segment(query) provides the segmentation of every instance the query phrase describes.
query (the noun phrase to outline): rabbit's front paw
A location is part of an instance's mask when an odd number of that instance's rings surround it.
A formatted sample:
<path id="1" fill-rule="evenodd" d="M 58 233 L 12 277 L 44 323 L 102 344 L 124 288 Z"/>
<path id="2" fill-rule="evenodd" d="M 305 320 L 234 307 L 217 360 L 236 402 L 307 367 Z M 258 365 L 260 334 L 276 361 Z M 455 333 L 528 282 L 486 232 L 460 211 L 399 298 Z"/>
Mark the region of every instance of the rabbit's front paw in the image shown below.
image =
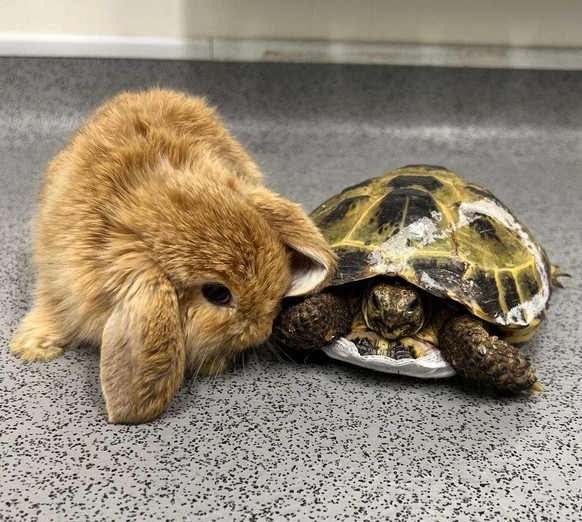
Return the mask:
<path id="1" fill-rule="evenodd" d="M 62 348 L 56 345 L 49 339 L 41 337 L 27 337 L 16 335 L 15 336 L 11 344 L 11 350 L 12 354 L 22 359 L 30 362 L 41 361 L 49 361 L 59 356 L 62 352 Z"/>
<path id="2" fill-rule="evenodd" d="M 53 323 L 41 319 L 37 310 L 32 310 L 22 323 L 13 336 L 10 348 L 12 354 L 22 359 L 30 362 L 39 361 L 49 361 L 61 355 L 63 348 L 63 338 L 55 327 Z"/>

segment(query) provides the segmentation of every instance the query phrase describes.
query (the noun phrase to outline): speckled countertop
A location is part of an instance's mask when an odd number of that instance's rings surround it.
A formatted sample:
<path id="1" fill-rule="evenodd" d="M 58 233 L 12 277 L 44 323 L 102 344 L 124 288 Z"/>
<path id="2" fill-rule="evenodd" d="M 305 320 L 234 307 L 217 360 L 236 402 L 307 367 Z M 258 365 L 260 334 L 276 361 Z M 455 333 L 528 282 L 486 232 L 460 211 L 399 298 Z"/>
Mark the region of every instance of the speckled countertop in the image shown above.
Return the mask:
<path id="1" fill-rule="evenodd" d="M 1 375 L 0 428 L 0 520 L 181 520 L 318 520 L 572 521 L 579 517 L 582 500 L 581 444 L 582 304 L 582 72 L 505 71 L 399 67 L 76 60 L 0 59 L 0 353 Z M 108 96 L 123 88 L 139 89 L 154 85 L 169 86 L 205 95 L 220 108 L 229 127 L 258 159 L 272 188 L 310 209 L 345 186 L 409 163 L 441 164 L 490 189 L 526 223 L 554 261 L 574 276 L 553 298 L 548 321 L 526 349 L 547 392 L 511 399 L 476 391 L 456 380 L 423 381 L 374 373 L 321 358 L 300 365 L 285 357 L 257 349 L 236 370 L 216 378 L 185 383 L 166 413 L 157 422 L 140 426 L 108 426 L 98 382 L 98 353 L 89 347 L 70 352 L 49 364 L 26 364 L 7 354 L 8 338 L 31 303 L 32 281 L 30 223 L 42 169 L 86 114 Z"/>

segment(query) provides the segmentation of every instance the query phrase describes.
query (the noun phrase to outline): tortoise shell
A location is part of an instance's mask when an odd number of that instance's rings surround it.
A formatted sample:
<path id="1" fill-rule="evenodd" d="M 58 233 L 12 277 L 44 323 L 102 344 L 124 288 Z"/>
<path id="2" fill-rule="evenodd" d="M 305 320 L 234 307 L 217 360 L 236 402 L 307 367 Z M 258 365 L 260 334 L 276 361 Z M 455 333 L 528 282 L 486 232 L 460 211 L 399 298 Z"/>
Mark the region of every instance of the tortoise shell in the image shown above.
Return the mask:
<path id="1" fill-rule="evenodd" d="M 451 299 L 465 306 L 470 312 L 488 322 L 497 324 L 513 342 L 526 341 L 531 337 L 544 317 L 550 294 L 550 264 L 545 253 L 529 232 L 499 200 L 485 188 L 467 183 L 455 174 L 441 167 L 419 165 L 400 168 L 380 177 L 368 180 L 348 188 L 324 203 L 311 213 L 312 218 L 339 257 L 339 268 L 331 284 L 340 285 L 381 275 L 400 277 L 437 297 Z"/>

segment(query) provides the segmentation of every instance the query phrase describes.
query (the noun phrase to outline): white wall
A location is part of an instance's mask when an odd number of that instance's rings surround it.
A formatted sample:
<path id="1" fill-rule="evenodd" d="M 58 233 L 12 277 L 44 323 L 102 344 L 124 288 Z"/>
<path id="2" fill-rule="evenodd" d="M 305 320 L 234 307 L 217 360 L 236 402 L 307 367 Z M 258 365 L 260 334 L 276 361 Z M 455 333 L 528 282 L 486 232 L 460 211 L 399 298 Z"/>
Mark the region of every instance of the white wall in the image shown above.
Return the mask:
<path id="1" fill-rule="evenodd" d="M 582 47 L 582 0 L 364 0 L 61 0 L 0 0 L 0 33 L 44 33 L 82 35 L 138 36 L 199 39 L 204 38 L 297 39 L 336 41 L 426 43 L 431 44 L 460 44 L 535 47 Z"/>

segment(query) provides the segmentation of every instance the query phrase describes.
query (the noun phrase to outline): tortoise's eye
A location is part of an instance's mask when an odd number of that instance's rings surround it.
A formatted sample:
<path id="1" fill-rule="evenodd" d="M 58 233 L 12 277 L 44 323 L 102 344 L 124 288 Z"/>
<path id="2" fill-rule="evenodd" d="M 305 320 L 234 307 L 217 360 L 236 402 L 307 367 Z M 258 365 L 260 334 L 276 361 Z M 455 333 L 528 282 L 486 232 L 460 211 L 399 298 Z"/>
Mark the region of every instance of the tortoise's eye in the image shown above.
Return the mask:
<path id="1" fill-rule="evenodd" d="M 211 303 L 218 306 L 227 306 L 231 303 L 232 297 L 230 290 L 225 286 L 221 284 L 206 284 L 202 286 L 202 293 L 205 298 Z"/>
<path id="2" fill-rule="evenodd" d="M 415 297 L 410 303 L 409 305 L 408 312 L 411 313 L 415 312 L 418 308 L 420 305 L 420 299 L 417 297 Z"/>

